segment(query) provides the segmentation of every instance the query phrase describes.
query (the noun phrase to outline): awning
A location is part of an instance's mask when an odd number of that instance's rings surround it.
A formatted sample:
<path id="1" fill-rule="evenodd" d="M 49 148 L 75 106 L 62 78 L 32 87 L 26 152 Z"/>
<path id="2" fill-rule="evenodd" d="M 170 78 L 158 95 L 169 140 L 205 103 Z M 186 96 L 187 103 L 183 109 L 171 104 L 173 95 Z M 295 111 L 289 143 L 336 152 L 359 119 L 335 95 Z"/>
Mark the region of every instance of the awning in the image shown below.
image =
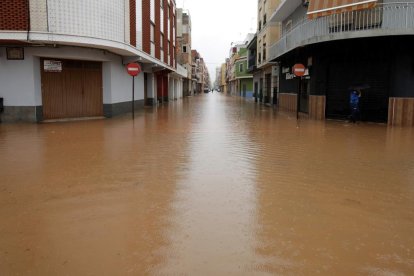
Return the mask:
<path id="1" fill-rule="evenodd" d="M 310 0 L 309 3 L 308 10 L 307 14 L 309 19 L 314 19 L 323 16 L 331 15 L 332 14 L 358 10 L 367 9 L 371 8 L 375 6 L 378 0 Z"/>

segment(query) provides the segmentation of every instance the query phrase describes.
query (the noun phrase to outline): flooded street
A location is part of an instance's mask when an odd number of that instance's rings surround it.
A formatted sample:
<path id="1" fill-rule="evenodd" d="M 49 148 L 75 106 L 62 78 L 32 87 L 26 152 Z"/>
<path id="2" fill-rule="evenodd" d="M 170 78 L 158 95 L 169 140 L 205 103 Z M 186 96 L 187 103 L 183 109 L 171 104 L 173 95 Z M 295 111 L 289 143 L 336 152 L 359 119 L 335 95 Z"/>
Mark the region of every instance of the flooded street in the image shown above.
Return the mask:
<path id="1" fill-rule="evenodd" d="M 145 109 L 137 115 L 133 123 L 130 115 L 104 120 L 42 124 L 0 124 L 0 275 L 414 275 L 414 130 L 410 128 L 391 128 L 375 124 L 348 124 L 344 122 L 302 120 L 297 124 L 295 114 L 283 113 L 237 98 L 208 94 L 170 103 L 157 109 Z"/>

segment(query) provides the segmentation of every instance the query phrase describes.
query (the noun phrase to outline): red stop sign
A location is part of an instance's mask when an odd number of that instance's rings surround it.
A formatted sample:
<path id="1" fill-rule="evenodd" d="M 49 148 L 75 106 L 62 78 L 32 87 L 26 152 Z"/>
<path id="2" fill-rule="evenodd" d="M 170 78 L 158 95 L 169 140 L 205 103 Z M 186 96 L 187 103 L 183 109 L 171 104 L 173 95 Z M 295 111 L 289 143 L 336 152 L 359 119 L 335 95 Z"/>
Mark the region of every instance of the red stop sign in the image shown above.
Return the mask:
<path id="1" fill-rule="evenodd" d="M 293 66 L 293 70 L 292 70 L 295 76 L 301 77 L 305 75 L 305 66 L 302 64 L 296 64 Z"/>
<path id="2" fill-rule="evenodd" d="M 141 72 L 141 66 L 137 63 L 129 63 L 127 66 L 127 68 L 128 74 L 135 77 L 136 76 Z"/>

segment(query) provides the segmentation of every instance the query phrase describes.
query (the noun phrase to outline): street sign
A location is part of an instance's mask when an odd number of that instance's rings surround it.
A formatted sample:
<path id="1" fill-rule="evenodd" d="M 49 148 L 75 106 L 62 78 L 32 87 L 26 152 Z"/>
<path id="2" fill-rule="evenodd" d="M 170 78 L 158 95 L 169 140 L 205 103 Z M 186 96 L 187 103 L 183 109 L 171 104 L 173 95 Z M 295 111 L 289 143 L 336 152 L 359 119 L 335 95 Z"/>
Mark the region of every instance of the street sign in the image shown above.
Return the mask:
<path id="1" fill-rule="evenodd" d="M 135 95 L 134 89 L 135 91 L 135 77 L 139 74 L 141 73 L 141 66 L 137 63 L 129 63 L 127 66 L 127 71 L 129 75 L 133 77 L 132 80 L 132 118 L 134 119 L 135 102 L 134 93 Z"/>
<path id="2" fill-rule="evenodd" d="M 134 77 L 141 73 L 141 66 L 137 63 L 129 63 L 127 66 L 127 70 L 128 74 Z"/>
<path id="3" fill-rule="evenodd" d="M 302 64 L 296 64 L 294 65 L 292 70 L 295 76 L 300 77 L 301 77 L 305 75 L 305 71 L 306 69 L 304 65 Z"/>
<path id="4" fill-rule="evenodd" d="M 47 72 L 62 72 L 62 62 L 60 61 L 48 60 L 44 60 L 44 71 Z"/>

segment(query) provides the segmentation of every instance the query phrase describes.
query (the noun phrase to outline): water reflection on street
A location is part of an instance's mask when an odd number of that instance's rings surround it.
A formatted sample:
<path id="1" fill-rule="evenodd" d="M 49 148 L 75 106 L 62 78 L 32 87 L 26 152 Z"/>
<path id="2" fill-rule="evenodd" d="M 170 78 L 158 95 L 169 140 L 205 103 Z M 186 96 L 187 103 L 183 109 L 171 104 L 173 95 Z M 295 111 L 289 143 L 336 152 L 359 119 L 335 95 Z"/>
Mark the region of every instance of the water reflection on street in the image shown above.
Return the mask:
<path id="1" fill-rule="evenodd" d="M 140 112 L 133 123 L 129 115 L 106 120 L 44 124 L 0 124 L 0 275 L 315 275 L 413 275 L 414 268 L 414 130 L 407 128 L 388 128 L 384 125 L 360 123 L 356 125 L 332 121 L 323 122 L 301 119 L 298 123 L 294 114 L 284 113 L 242 99 L 210 94 L 190 98 Z"/>

